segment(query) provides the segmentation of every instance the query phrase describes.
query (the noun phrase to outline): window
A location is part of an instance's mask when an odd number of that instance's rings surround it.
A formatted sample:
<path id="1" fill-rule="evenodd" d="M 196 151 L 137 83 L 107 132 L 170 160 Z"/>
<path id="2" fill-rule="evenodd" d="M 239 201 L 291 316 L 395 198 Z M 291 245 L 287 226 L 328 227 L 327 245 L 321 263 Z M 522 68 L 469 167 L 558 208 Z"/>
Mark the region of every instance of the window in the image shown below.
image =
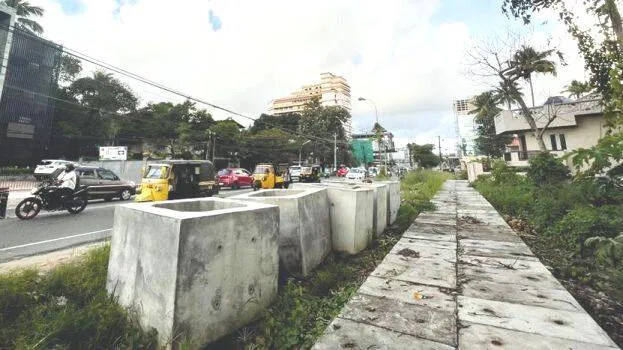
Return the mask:
<path id="1" fill-rule="evenodd" d="M 551 144 L 552 150 L 558 150 L 557 144 L 556 135 L 550 135 Z"/>
<path id="2" fill-rule="evenodd" d="M 95 173 L 94 170 L 83 170 L 79 171 L 79 177 L 89 178 L 93 178 L 95 177 Z"/>
<path id="3" fill-rule="evenodd" d="M 566 139 L 564 134 L 559 134 L 560 142 L 561 151 L 562 150 L 567 150 Z"/>
<path id="4" fill-rule="evenodd" d="M 110 171 L 102 169 L 103 170 L 98 170 L 99 177 L 102 179 L 107 180 L 112 180 L 110 181 L 116 180 L 116 175 Z"/>

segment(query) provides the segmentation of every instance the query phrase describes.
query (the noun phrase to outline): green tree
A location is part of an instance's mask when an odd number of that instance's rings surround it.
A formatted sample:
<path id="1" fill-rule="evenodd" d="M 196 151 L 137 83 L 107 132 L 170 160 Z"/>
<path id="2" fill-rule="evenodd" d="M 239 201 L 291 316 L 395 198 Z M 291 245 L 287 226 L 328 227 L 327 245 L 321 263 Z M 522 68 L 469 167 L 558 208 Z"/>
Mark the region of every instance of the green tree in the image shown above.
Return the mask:
<path id="1" fill-rule="evenodd" d="M 520 109 L 521 115 L 529 126 L 534 136 L 538 143 L 540 151 L 545 152 L 547 149 L 543 137 L 545 132 L 551 124 L 557 118 L 557 113 L 549 113 L 543 118 L 539 118 L 540 125 L 537 124 L 533 110 L 527 105 L 519 89 L 518 80 L 522 79 L 530 82 L 532 73 L 554 73 L 555 71 L 552 66 L 551 61 L 544 59 L 551 54 L 554 50 L 548 50 L 541 52 L 525 46 L 515 51 L 512 61 L 503 59 L 502 49 L 486 46 L 484 47 L 476 47 L 470 54 L 475 64 L 485 70 L 484 74 L 497 77 L 499 86 L 497 90 L 499 95 L 506 101 L 512 100 L 519 105 Z"/>
<path id="2" fill-rule="evenodd" d="M 334 135 L 341 144 L 345 144 L 346 134 L 344 126 L 351 117 L 349 112 L 344 108 L 336 106 L 330 106 L 326 107 L 321 105 L 319 99 L 314 99 L 306 105 L 301 117 L 299 126 L 300 134 L 312 136 L 314 155 L 318 156 L 322 162 L 329 162 L 333 160 L 333 146 Z M 348 147 L 340 148 L 347 151 Z"/>
<path id="3" fill-rule="evenodd" d="M 475 108 L 469 113 L 474 115 L 474 120 L 477 125 L 477 137 L 475 140 L 475 145 L 478 151 L 488 157 L 499 158 L 503 156 L 506 146 L 511 142 L 512 137 L 508 135 L 497 135 L 495 128 L 495 117 L 499 114 L 501 110 L 498 106 L 499 102 L 494 91 L 488 91 L 482 93 L 474 98 L 473 103 Z"/>
<path id="4" fill-rule="evenodd" d="M 521 89 L 516 81 L 504 80 L 498 82 L 498 87 L 495 88 L 495 99 L 505 103 L 510 111 L 513 103 L 519 98 L 521 98 Z"/>
<path id="5" fill-rule="evenodd" d="M 581 98 L 584 94 L 589 93 L 592 89 L 589 83 L 587 82 L 581 82 L 576 80 L 572 80 L 570 84 L 566 86 L 564 91 L 562 92 L 566 92 L 569 93 L 569 98 L 573 97 L 577 99 Z"/>
<path id="6" fill-rule="evenodd" d="M 433 153 L 434 145 L 432 144 L 426 144 L 422 145 L 414 144 L 408 144 L 407 146 L 409 150 L 410 156 L 413 161 L 418 167 L 423 168 L 431 168 L 436 166 L 440 164 L 440 160 L 439 156 Z"/>
<path id="7" fill-rule="evenodd" d="M 511 69 L 507 73 L 506 75 L 519 77 L 525 80 L 529 83 L 532 103 L 533 108 L 535 105 L 532 78 L 532 74 L 539 73 L 547 73 L 556 75 L 556 68 L 554 62 L 547 59 L 554 50 L 548 50 L 540 52 L 529 46 L 524 46 L 514 54 L 510 64 Z"/>
<path id="8" fill-rule="evenodd" d="M 298 152 L 300 143 L 294 134 L 289 133 L 282 130 L 273 128 L 274 129 L 265 129 L 256 133 L 244 132 L 241 136 L 243 140 L 241 146 L 243 153 L 241 161 L 246 167 L 253 168 L 255 164 L 262 162 L 279 163 L 290 162 L 298 158 Z"/>
<path id="9" fill-rule="evenodd" d="M 15 9 L 16 11 L 17 20 L 15 26 L 20 29 L 24 30 L 31 33 L 42 34 L 43 32 L 43 27 L 36 21 L 31 19 L 31 17 L 42 17 L 44 13 L 44 9 L 40 7 L 31 5 L 29 2 L 22 0 L 5 0 L 4 2 L 7 6 Z"/>
<path id="10" fill-rule="evenodd" d="M 57 67 L 58 72 L 57 75 L 61 82 L 69 83 L 73 82 L 78 75 L 82 72 L 82 64 L 81 60 L 71 55 L 63 54 L 60 59 L 60 63 Z"/>
<path id="11" fill-rule="evenodd" d="M 594 21 L 597 25 L 597 29 L 582 27 L 574 12 L 567 8 L 565 0 L 504 0 L 502 8 L 505 13 L 523 19 L 525 23 L 530 23 L 532 19 L 532 13 L 547 9 L 552 9 L 558 11 L 560 19 L 566 26 L 577 42 L 579 50 L 584 59 L 586 68 L 590 74 L 589 84 L 603 97 L 604 113 L 607 125 L 610 129 L 595 147 L 573 151 L 571 155 L 574 165 L 579 168 L 586 164 L 590 164 L 589 174 L 599 172 L 606 168 L 623 159 L 623 133 L 619 130 L 623 123 L 623 86 L 621 82 L 623 78 L 623 25 L 620 12 L 616 0 L 596 0 L 584 2 L 586 13 L 593 16 Z"/>
<path id="12" fill-rule="evenodd" d="M 278 116 L 263 114 L 257 119 L 254 122 L 250 129 L 250 132 L 256 133 L 262 130 L 270 129 L 274 128 L 281 129 L 287 132 L 296 132 L 299 128 L 299 124 L 301 117 L 299 114 L 293 113 L 282 114 Z"/>
<path id="13" fill-rule="evenodd" d="M 215 154 L 225 157 L 230 157 L 236 160 L 241 151 L 241 125 L 231 119 L 222 120 L 216 121 L 209 129 L 212 135 L 216 138 L 215 142 L 216 146 Z"/>

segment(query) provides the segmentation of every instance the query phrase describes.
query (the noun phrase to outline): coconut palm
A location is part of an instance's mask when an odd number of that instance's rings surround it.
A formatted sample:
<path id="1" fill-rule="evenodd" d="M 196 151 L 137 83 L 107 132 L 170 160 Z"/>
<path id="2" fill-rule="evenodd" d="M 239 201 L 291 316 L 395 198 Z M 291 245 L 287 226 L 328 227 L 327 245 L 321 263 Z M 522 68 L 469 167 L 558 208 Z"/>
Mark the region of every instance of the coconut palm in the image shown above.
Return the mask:
<path id="1" fill-rule="evenodd" d="M 499 82 L 499 86 L 494 89 L 495 95 L 494 94 L 495 99 L 501 103 L 505 103 L 510 111 L 511 109 L 511 104 L 515 102 L 519 96 L 521 98 L 521 89 L 516 81 L 512 81 L 507 79 L 502 80 L 504 81 Z"/>
<path id="2" fill-rule="evenodd" d="M 506 74 L 511 77 L 521 78 L 528 82 L 530 86 L 533 107 L 535 106 L 532 79 L 532 73 L 548 73 L 556 75 L 556 71 L 555 62 L 546 59 L 554 50 L 548 50 L 540 52 L 529 46 L 524 46 L 513 55 L 513 59 L 509 61 L 509 70 Z"/>
<path id="3" fill-rule="evenodd" d="M 584 94 L 590 92 L 592 89 L 589 83 L 587 82 L 581 82 L 573 79 L 569 85 L 565 87 L 567 89 L 562 92 L 566 92 L 569 93 L 569 98 L 573 97 L 577 99 L 581 98 Z"/>
<path id="4" fill-rule="evenodd" d="M 16 27 L 23 30 L 27 31 L 31 33 L 42 34 L 43 30 L 42 26 L 38 23 L 29 17 L 39 17 L 43 16 L 44 9 L 40 7 L 32 5 L 26 1 L 22 0 L 4 0 L 4 3 L 8 6 L 15 9 L 17 18 Z"/>
<path id="5" fill-rule="evenodd" d="M 474 108 L 467 113 L 475 115 L 475 120 L 477 121 L 487 116 L 492 115 L 496 115 L 499 111 L 498 105 L 500 101 L 497 96 L 496 91 L 487 91 L 475 96 L 471 102 Z"/>

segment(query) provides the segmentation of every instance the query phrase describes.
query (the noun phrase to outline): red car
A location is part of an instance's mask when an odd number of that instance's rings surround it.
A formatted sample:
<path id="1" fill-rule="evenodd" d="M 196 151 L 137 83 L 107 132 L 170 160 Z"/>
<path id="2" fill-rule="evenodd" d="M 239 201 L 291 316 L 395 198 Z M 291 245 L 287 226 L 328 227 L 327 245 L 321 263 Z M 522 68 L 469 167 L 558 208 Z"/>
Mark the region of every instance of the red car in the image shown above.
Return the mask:
<path id="1" fill-rule="evenodd" d="M 344 177 L 349 171 L 349 169 L 345 167 L 340 167 L 337 171 L 336 173 L 337 177 Z"/>
<path id="2" fill-rule="evenodd" d="M 253 186 L 253 178 L 250 172 L 245 169 L 239 168 L 226 168 L 228 169 L 223 169 L 218 172 L 218 181 L 220 187 L 231 187 L 232 189 L 236 189 L 245 186 Z"/>

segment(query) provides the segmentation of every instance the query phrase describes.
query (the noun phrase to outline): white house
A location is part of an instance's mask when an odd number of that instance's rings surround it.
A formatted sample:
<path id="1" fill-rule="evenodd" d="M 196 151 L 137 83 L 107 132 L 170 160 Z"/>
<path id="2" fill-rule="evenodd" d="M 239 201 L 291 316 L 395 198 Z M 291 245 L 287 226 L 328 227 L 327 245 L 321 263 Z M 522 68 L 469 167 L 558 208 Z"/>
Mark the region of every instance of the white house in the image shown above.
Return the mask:
<path id="1" fill-rule="evenodd" d="M 544 105 L 531 108 L 534 117 L 538 127 L 543 128 L 548 121 L 555 117 L 542 136 L 548 150 L 558 156 L 579 148 L 587 148 L 596 145 L 599 139 L 604 136 L 607 130 L 603 115 L 603 109 L 600 98 L 592 95 L 574 101 L 559 97 L 551 98 Z M 495 119 L 496 134 L 506 134 L 515 136 L 514 141 L 507 148 L 505 159 L 510 166 L 527 166 L 530 158 L 539 152 L 538 142 L 520 110 L 503 110 Z"/>

